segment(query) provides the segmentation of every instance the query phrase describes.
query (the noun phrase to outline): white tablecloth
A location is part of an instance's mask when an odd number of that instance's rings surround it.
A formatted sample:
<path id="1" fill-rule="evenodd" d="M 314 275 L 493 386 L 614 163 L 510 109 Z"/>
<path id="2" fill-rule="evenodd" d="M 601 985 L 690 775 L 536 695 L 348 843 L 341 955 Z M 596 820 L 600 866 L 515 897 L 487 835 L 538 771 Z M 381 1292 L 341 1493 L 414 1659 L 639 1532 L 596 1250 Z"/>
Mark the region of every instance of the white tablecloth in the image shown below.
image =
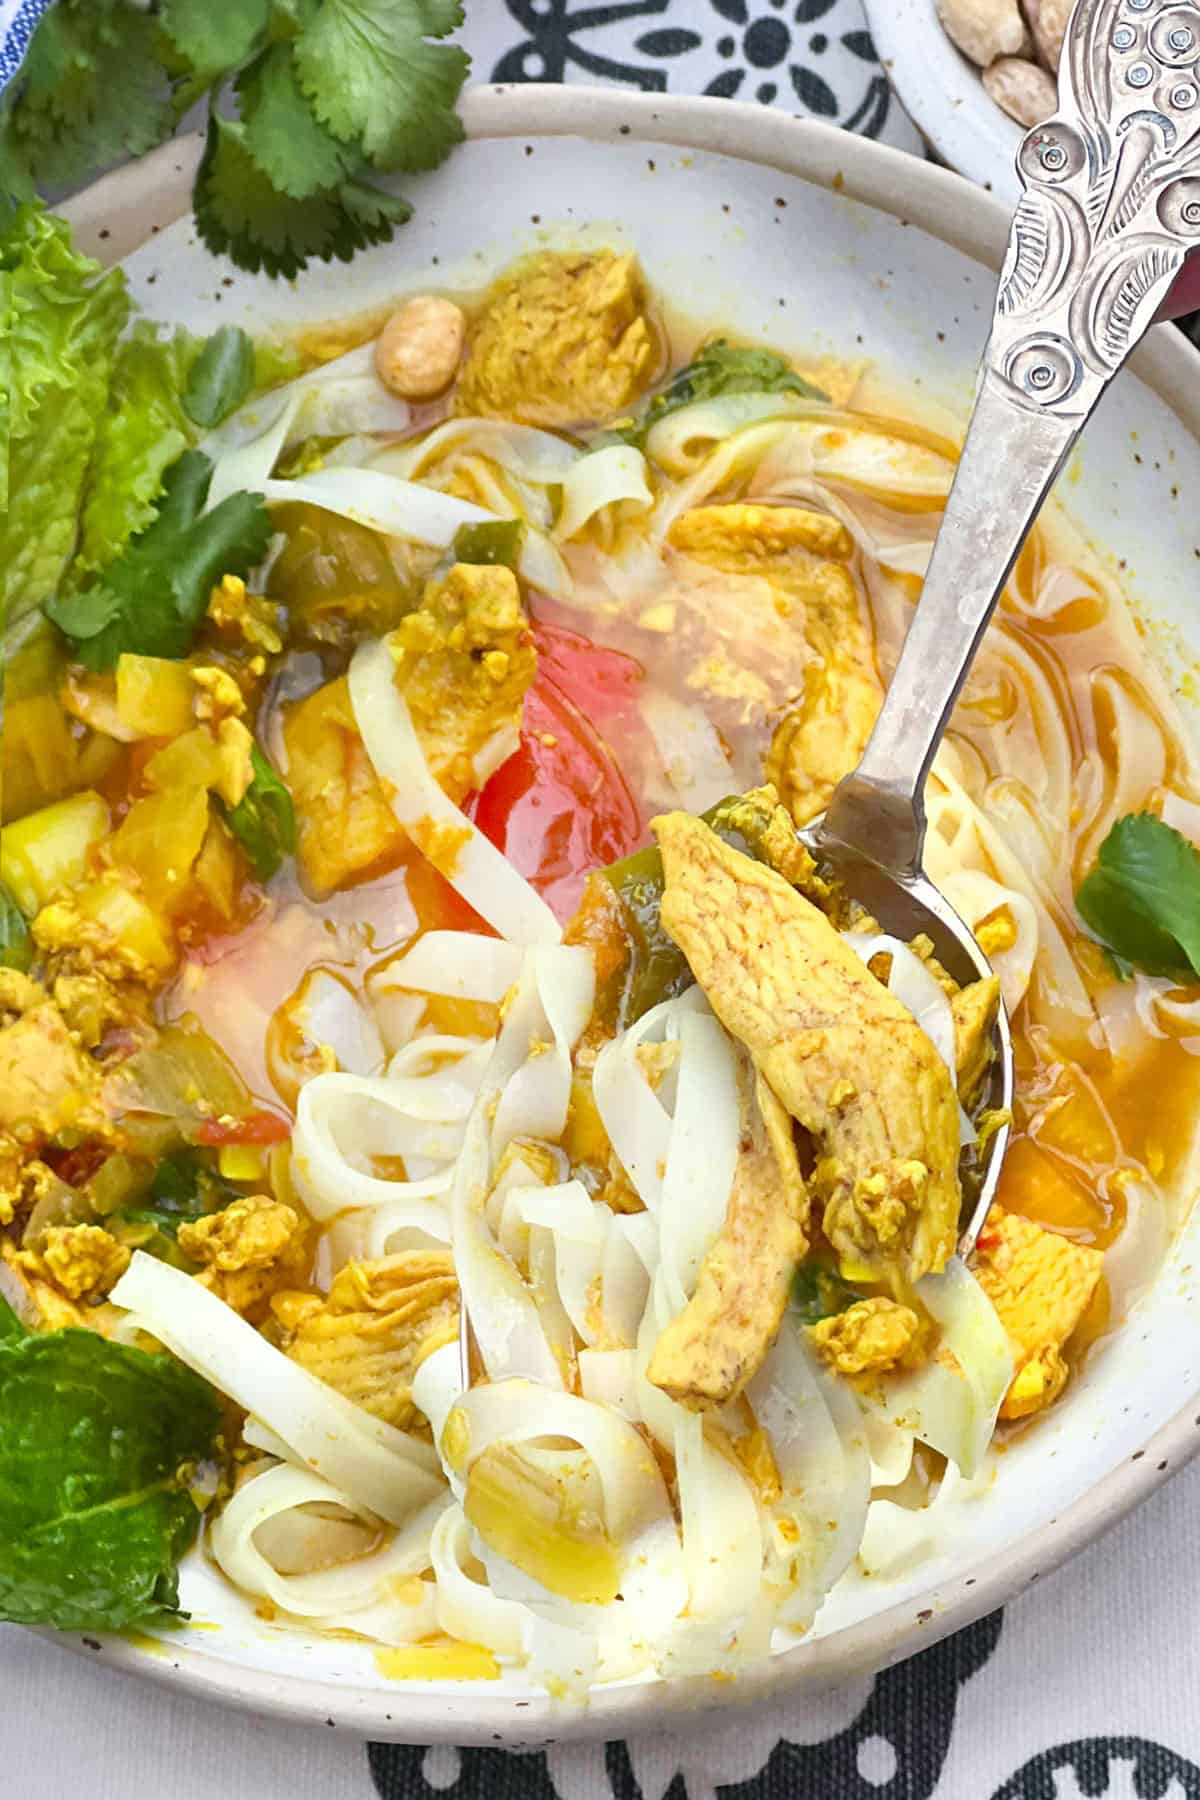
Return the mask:
<path id="1" fill-rule="evenodd" d="M 1179 1477 L 1108 1538 L 1007 1608 L 873 1681 L 864 1679 L 829 1697 L 719 1717 L 668 1736 L 516 1757 L 499 1752 L 369 1746 L 323 1727 L 304 1729 L 209 1708 L 156 1685 L 116 1676 L 24 1632 L 0 1627 L 0 1800 L 399 1800 L 715 1800 L 904 1800 L 1200 1800 L 1200 1627 L 1191 1551 L 1200 1552 L 1199 1466 Z M 600 81 L 660 92 L 709 92 L 808 112 L 919 153 L 919 139 L 885 87 L 856 0 L 467 0 L 476 79 Z"/>

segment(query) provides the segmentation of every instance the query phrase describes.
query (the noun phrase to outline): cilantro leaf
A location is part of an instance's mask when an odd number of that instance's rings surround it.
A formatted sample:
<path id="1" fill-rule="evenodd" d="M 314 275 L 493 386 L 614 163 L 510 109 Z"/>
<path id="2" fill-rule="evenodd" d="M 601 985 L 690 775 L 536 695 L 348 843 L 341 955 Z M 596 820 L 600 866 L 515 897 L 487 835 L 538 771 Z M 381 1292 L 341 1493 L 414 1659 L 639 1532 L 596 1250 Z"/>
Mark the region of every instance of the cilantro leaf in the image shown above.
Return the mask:
<path id="1" fill-rule="evenodd" d="M 221 1414 L 209 1386 L 172 1358 L 107 1341 L 94 1332 L 75 1328 L 27 1335 L 6 1315 L 0 1337 L 0 1619 L 77 1630 L 112 1630 L 178 1613 L 178 1560 L 195 1538 L 200 1516 L 186 1488 L 186 1466 L 211 1454 Z"/>
<path id="2" fill-rule="evenodd" d="M 59 0 L 38 25 L 22 73 L 21 88 L 12 109 L 12 139 L 39 184 L 77 185 L 92 173 L 121 158 L 143 154 L 169 136 L 174 123 L 164 68 L 159 54 L 156 23 L 150 14 L 105 0 Z"/>
<path id="3" fill-rule="evenodd" d="M 279 192 L 293 199 L 302 199 L 339 183 L 357 159 L 353 149 L 339 142 L 317 119 L 298 82 L 292 44 L 278 43 L 254 61 L 240 76 L 237 85 L 245 131 L 244 143 L 248 155 Z"/>
<path id="4" fill-rule="evenodd" d="M 1200 981 L 1200 853 L 1188 839 L 1152 814 L 1127 814 L 1114 825 L 1099 849 L 1097 865 L 1084 880 L 1076 895 L 1077 910 L 1099 940 L 1122 962 L 1184 982 Z"/>
<path id="5" fill-rule="evenodd" d="M 225 813 L 229 827 L 246 851 L 257 879 L 265 881 L 276 873 L 286 856 L 294 853 L 296 844 L 295 816 L 291 794 L 256 744 L 251 751 L 253 779 L 241 801 Z"/>
<path id="6" fill-rule="evenodd" d="M 29 929 L 23 914 L 6 888 L 0 884 L 0 967 L 12 968 L 24 972 L 30 967 L 33 957 L 33 948 Z"/>
<path id="7" fill-rule="evenodd" d="M 162 27 L 178 55 L 202 78 L 216 77 L 238 67 L 253 53 L 266 33 L 271 13 L 270 0 L 239 0 L 236 5 L 214 5 L 212 0 L 160 0 L 159 13 Z"/>
<path id="8" fill-rule="evenodd" d="M 730 394 L 791 392 L 812 400 L 827 401 L 830 396 L 795 372 L 785 358 L 770 350 L 733 347 L 720 338 L 702 348 L 690 364 L 686 365 L 651 402 L 643 418 L 620 434 L 639 444 L 656 422 L 692 403 Z"/>
<path id="9" fill-rule="evenodd" d="M 43 610 L 71 640 L 76 657 L 94 671 L 111 669 L 125 650 L 167 658 L 185 655 L 197 626 L 204 615 L 212 587 L 226 572 L 245 576 L 264 556 L 271 533 L 270 518 L 261 496 L 242 492 L 230 495 L 209 513 L 201 513 L 213 470 L 210 460 L 200 450 L 188 450 L 167 474 L 161 506 L 154 521 L 92 585 L 74 594 L 58 593 Z"/>
<path id="10" fill-rule="evenodd" d="M 469 59 L 460 47 L 428 41 L 444 37 L 463 23 L 460 0 L 325 0 L 294 44 L 300 79 L 318 117 L 338 139 L 357 144 L 379 170 L 426 170 L 437 166 L 464 134 L 454 106 L 469 68 Z"/>
<path id="11" fill-rule="evenodd" d="M 182 397 L 182 404 L 189 417 L 200 427 L 211 428 L 219 424 L 240 406 L 253 388 L 255 373 L 255 352 L 252 340 L 240 327 L 226 326 L 220 328 L 207 339 L 192 365 Z"/>
<path id="12" fill-rule="evenodd" d="M 198 173 L 195 194 L 195 215 L 202 239 L 214 254 L 227 252 L 240 267 L 290 279 L 302 270 L 310 257 L 348 261 L 367 244 L 387 242 L 395 224 L 403 222 L 412 212 L 404 201 L 352 183 L 320 190 L 301 202 L 282 195 L 248 152 L 245 125 L 210 115 L 207 148 Z"/>

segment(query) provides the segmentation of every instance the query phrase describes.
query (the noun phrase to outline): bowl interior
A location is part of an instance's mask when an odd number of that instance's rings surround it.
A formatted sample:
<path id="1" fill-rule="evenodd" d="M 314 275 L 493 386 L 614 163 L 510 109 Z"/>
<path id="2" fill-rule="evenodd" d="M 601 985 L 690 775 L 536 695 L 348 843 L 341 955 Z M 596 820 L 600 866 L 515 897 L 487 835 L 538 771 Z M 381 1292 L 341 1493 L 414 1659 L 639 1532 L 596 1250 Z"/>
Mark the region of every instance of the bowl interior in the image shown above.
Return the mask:
<path id="1" fill-rule="evenodd" d="M 240 274 L 206 254 L 186 217 L 148 238 L 125 263 L 133 291 L 149 315 L 203 329 L 231 321 L 254 329 L 346 315 L 423 284 L 477 287 L 518 252 L 544 244 L 624 243 L 639 253 L 651 282 L 700 323 L 730 327 L 788 350 L 870 357 L 885 380 L 962 424 L 991 311 L 995 275 L 955 242 L 997 243 L 1004 233 L 999 211 L 960 182 L 896 154 L 725 103 L 646 100 L 574 90 L 568 103 L 528 92 L 477 96 L 470 115 L 476 134 L 439 173 L 412 184 L 417 216 L 394 240 L 344 267 L 318 265 L 294 287 Z M 1009 1449 L 988 1492 L 957 1508 L 945 1539 L 928 1559 L 887 1579 L 847 1578 L 827 1606 L 810 1640 L 726 1697 L 749 1697 L 796 1682 L 820 1683 L 884 1663 L 994 1604 L 1080 1544 L 1162 1473 L 1140 1468 L 1122 1484 L 1114 1474 L 1177 1416 L 1200 1387 L 1200 1307 L 1195 1306 L 1200 1214 L 1174 1247 L 1152 1293 L 1052 1417 Z M 229 1701 L 421 1741 L 527 1741 L 579 1730 L 616 1735 L 680 1708 L 714 1704 L 712 1684 L 639 1684 L 598 1694 L 585 1721 L 568 1720 L 514 1676 L 481 1689 L 391 1682 L 371 1647 L 344 1639 L 313 1638 L 267 1623 L 194 1557 L 183 1584 L 194 1621 L 162 1644 L 116 1640 L 104 1647 L 115 1660 Z M 1123 578 L 1146 618 L 1150 644 L 1177 682 L 1200 654 L 1200 627 L 1188 607 L 1198 543 L 1178 496 L 1200 490 L 1197 407 L 1159 397 L 1196 388 L 1194 353 L 1165 339 L 1142 363 L 1151 381 L 1122 376 L 1064 483 L 1071 513 L 1084 530 L 1129 570 Z M 147 187 L 120 202 L 148 225 L 162 216 L 163 192 Z M 75 216 L 94 231 L 99 208 L 85 200 Z M 1185 1437 L 1177 1420 L 1167 1460 L 1182 1458 Z"/>

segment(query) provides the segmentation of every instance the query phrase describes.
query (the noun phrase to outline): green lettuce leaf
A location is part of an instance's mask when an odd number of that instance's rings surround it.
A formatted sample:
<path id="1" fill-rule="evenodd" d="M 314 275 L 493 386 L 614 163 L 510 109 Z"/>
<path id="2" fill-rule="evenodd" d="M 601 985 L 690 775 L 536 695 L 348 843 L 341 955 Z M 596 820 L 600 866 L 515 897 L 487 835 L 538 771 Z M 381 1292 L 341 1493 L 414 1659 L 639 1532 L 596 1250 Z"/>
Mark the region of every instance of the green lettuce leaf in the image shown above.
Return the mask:
<path id="1" fill-rule="evenodd" d="M 117 341 L 131 307 L 120 270 L 102 274 L 95 261 L 72 251 L 68 226 L 33 206 L 22 205 L 0 242 L 0 282 L 3 286 L 6 359 L 12 371 L 0 430 L 6 426 L 10 444 L 8 505 L 0 510 L 0 614 L 11 626 L 53 594 L 75 549 L 82 489 L 100 421 L 106 409 Z"/>
<path id="2" fill-rule="evenodd" d="M 107 1341 L 91 1331 L 73 1328 L 44 1334 L 24 1334 L 4 1302 L 0 1304 L 0 1619 L 76 1630 L 113 1630 L 178 1614 L 178 1560 L 196 1537 L 200 1516 L 187 1488 L 190 1465 L 211 1455 L 222 1414 L 208 1385 L 171 1358 Z"/>
<path id="3" fill-rule="evenodd" d="M 183 406 L 181 397 L 201 344 L 183 329 L 163 337 L 150 322 L 138 321 L 119 345 L 114 362 L 108 404 L 100 420 L 84 492 L 79 548 L 70 581 L 76 587 L 82 575 L 104 568 L 152 521 L 166 471 L 196 439 L 196 431 Z"/>

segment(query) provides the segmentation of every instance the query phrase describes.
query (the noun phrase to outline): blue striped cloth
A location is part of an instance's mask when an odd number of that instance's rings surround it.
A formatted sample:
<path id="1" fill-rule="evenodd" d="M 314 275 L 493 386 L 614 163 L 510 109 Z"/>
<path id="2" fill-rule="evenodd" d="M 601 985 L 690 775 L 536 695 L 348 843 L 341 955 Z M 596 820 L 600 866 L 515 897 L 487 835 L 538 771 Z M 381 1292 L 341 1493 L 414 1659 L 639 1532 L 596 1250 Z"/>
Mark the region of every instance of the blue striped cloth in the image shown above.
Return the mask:
<path id="1" fill-rule="evenodd" d="M 0 0 L 0 94 L 13 81 L 20 69 L 37 25 L 52 4 L 52 0 Z"/>

